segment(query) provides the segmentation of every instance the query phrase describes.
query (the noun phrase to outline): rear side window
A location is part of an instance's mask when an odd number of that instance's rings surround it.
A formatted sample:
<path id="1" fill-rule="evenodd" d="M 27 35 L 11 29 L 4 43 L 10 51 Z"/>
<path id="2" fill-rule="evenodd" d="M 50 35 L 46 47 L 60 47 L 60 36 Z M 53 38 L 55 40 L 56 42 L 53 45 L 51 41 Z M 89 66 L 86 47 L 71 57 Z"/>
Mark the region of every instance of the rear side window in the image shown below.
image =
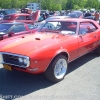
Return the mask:
<path id="1" fill-rule="evenodd" d="M 97 30 L 97 28 L 93 23 L 89 22 L 82 22 L 84 23 L 80 23 L 79 30 L 79 34 L 84 34 L 93 32 Z"/>

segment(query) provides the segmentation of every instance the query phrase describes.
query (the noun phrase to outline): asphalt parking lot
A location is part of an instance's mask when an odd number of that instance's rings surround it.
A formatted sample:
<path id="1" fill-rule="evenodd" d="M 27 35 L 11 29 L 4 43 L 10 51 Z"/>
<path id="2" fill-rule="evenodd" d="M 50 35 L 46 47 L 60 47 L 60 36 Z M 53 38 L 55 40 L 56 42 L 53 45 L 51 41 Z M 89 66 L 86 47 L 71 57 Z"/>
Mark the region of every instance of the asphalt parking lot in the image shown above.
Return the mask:
<path id="1" fill-rule="evenodd" d="M 30 74 L 22 72 L 16 71 L 12 71 L 12 72 L 5 70 L 0 64 L 0 100 L 100 100 L 100 56 L 95 55 L 91 53 L 90 53 L 76 60 L 69 64 L 68 73 L 65 77 L 66 78 L 62 81 L 58 83 L 54 83 L 49 81 L 45 78 L 43 74 L 35 75 Z"/>

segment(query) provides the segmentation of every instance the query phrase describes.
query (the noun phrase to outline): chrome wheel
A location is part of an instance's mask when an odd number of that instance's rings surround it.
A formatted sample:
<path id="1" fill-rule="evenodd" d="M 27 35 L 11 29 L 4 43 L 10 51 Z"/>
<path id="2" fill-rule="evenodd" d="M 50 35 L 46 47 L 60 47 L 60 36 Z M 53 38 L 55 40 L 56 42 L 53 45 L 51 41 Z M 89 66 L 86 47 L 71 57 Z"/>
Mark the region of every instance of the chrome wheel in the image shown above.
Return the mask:
<path id="1" fill-rule="evenodd" d="M 54 74 L 57 79 L 59 79 L 63 78 L 66 73 L 67 69 L 67 64 L 66 60 L 62 58 L 63 59 L 60 59 L 56 62 L 54 70 Z"/>
<path id="2" fill-rule="evenodd" d="M 55 57 L 47 69 L 44 74 L 45 74 L 46 78 L 54 82 L 58 82 L 64 79 L 65 75 L 66 75 L 67 71 L 68 64 L 67 59 L 64 55 L 59 55 Z"/>

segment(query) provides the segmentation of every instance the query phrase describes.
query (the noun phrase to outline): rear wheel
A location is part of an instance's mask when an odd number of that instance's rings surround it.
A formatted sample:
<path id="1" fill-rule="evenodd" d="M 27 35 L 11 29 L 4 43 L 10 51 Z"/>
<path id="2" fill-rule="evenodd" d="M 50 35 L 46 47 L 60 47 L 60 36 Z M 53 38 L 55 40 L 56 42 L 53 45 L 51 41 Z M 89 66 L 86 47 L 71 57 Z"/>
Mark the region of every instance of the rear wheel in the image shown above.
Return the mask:
<path id="1" fill-rule="evenodd" d="M 50 65 L 45 72 L 45 74 L 46 78 L 54 82 L 58 82 L 62 80 L 65 76 L 67 71 L 67 65 L 68 67 L 67 59 L 64 55 L 60 55 L 55 58 L 53 60 Z"/>

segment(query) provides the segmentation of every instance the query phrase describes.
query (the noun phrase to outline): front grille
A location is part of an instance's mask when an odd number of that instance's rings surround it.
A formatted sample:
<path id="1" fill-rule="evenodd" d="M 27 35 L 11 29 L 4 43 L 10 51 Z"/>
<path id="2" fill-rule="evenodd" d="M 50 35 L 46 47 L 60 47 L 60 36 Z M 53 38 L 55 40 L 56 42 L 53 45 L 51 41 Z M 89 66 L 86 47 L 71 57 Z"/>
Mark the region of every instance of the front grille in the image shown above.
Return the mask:
<path id="1" fill-rule="evenodd" d="M 3 62 L 5 64 L 13 65 L 19 67 L 26 68 L 25 64 L 24 66 L 22 62 L 21 64 L 18 59 L 18 56 L 14 55 L 6 54 L 2 54 Z"/>
<path id="2" fill-rule="evenodd" d="M 8 63 L 17 64 L 18 64 L 18 57 L 16 56 L 5 54 L 3 54 L 3 58 L 4 62 Z"/>

